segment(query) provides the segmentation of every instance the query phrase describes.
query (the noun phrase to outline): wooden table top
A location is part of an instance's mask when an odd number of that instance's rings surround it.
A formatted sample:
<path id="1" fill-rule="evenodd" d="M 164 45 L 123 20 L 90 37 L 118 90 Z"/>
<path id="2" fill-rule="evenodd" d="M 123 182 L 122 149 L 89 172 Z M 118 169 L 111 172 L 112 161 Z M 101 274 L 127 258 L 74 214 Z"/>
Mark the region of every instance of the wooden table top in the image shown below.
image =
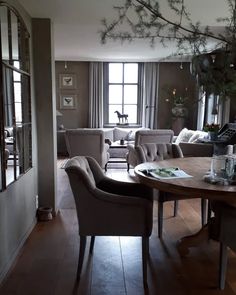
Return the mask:
<path id="1" fill-rule="evenodd" d="M 140 164 L 135 167 L 134 171 L 140 182 L 152 187 L 163 191 L 170 192 L 183 195 L 190 198 L 205 198 L 213 200 L 221 200 L 231 204 L 236 204 L 236 185 L 227 185 L 211 184 L 204 181 L 203 177 L 210 169 L 211 162 L 211 158 L 205 157 L 190 157 L 188 158 L 180 158 L 170 159 L 162 161 L 149 163 L 149 162 Z M 149 169 L 158 167 L 162 168 L 167 167 L 177 167 L 183 170 L 192 176 L 194 176 L 190 178 L 168 179 L 157 179 L 153 177 L 144 175 L 140 170 L 145 169 Z"/>

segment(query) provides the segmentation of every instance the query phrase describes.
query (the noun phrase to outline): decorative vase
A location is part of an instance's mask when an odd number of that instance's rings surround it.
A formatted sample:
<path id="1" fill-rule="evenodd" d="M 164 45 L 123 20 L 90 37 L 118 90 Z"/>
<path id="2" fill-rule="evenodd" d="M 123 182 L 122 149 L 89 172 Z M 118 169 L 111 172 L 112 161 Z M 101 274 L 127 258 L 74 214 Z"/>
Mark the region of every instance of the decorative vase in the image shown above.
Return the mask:
<path id="1" fill-rule="evenodd" d="M 218 138 L 218 132 L 216 131 L 208 131 L 208 136 L 211 141 L 216 141 Z"/>
<path id="2" fill-rule="evenodd" d="M 186 106 L 185 108 L 183 104 L 175 104 L 175 106 L 171 109 L 173 110 L 171 110 L 174 117 L 186 117 L 188 112 Z"/>

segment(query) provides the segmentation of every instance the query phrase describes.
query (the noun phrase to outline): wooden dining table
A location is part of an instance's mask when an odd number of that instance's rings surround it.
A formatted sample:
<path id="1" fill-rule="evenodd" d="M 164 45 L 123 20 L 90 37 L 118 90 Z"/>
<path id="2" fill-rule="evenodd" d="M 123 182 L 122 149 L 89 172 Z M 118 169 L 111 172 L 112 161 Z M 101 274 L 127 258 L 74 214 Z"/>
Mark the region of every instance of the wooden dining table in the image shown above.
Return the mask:
<path id="1" fill-rule="evenodd" d="M 213 184 L 205 181 L 204 176 L 210 173 L 211 157 L 187 157 L 185 158 L 176 158 L 155 162 L 148 162 L 140 164 L 135 167 L 134 172 L 140 182 L 146 185 L 159 190 L 162 191 L 178 194 L 186 198 L 203 198 L 216 201 L 216 200 L 223 201 L 231 205 L 236 206 L 236 185 L 231 185 Z M 208 237 L 208 230 L 206 225 L 205 227 L 195 234 L 190 236 L 184 237 L 178 242 L 178 249 L 181 255 L 184 255 L 188 253 L 190 247 L 196 246 Z M 193 177 L 186 178 L 164 179 L 159 179 L 143 172 L 142 171 L 159 168 L 168 168 L 171 167 L 177 167 Z"/>
<path id="2" fill-rule="evenodd" d="M 187 157 L 185 158 L 174 158 L 166 160 L 155 162 L 148 162 L 137 165 L 134 170 L 135 175 L 137 176 L 140 182 L 151 187 L 162 191 L 169 192 L 186 196 L 186 198 L 203 198 L 211 200 L 220 200 L 228 203 L 232 205 L 236 204 L 236 185 L 228 185 L 212 184 L 204 180 L 204 176 L 210 173 L 211 157 Z M 159 167 L 160 168 L 177 167 L 193 177 L 187 178 L 165 179 L 158 179 L 151 176 L 145 175 L 142 171 L 146 169 L 154 169 Z"/>

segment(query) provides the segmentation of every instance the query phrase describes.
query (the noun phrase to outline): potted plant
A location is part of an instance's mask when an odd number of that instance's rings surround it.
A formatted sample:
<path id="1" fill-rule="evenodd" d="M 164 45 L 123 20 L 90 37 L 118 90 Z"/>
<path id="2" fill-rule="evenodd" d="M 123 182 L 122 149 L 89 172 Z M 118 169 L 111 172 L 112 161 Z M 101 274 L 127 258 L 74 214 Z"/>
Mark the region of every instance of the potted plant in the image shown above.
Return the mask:
<path id="1" fill-rule="evenodd" d="M 211 123 L 212 124 L 207 123 L 204 127 L 203 130 L 207 132 L 208 132 L 209 138 L 209 139 L 213 141 L 217 140 L 218 136 L 218 132 L 220 128 L 220 125 L 219 124 Z"/>
<path id="2" fill-rule="evenodd" d="M 188 100 L 188 96 L 187 95 L 188 90 L 187 86 L 184 90 L 181 91 L 180 89 L 170 87 L 169 85 L 165 85 L 163 88 L 163 89 L 166 93 L 167 97 L 165 100 L 167 101 L 165 102 L 170 102 L 172 106 L 171 112 L 172 112 L 173 117 L 183 117 L 181 118 L 187 117 L 188 112 L 186 107 L 185 106 L 186 101 Z"/>

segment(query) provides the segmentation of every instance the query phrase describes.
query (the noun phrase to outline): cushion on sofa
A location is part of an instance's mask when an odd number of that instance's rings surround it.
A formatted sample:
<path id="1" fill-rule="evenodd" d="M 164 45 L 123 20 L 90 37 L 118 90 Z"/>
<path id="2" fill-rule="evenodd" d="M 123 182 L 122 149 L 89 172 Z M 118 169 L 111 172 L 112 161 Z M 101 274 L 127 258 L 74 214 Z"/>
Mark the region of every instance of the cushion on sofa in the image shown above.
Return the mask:
<path id="1" fill-rule="evenodd" d="M 176 144 L 179 144 L 181 142 L 189 142 L 190 138 L 193 136 L 195 131 L 193 130 L 188 130 L 187 128 L 183 128 L 180 132 L 175 141 Z"/>
<path id="2" fill-rule="evenodd" d="M 128 132 L 130 133 L 127 134 L 126 140 L 129 141 L 134 141 L 135 140 L 135 136 L 136 130 L 132 130 Z"/>
<path id="3" fill-rule="evenodd" d="M 117 141 L 121 139 L 126 139 L 127 136 L 129 132 L 129 130 L 127 130 L 124 128 L 122 128 L 114 127 L 113 134 L 114 141 Z"/>
<path id="4" fill-rule="evenodd" d="M 193 143 L 197 142 L 199 139 L 202 139 L 207 137 L 208 135 L 208 133 L 203 131 L 196 130 L 192 136 L 190 138 L 188 142 Z"/>

